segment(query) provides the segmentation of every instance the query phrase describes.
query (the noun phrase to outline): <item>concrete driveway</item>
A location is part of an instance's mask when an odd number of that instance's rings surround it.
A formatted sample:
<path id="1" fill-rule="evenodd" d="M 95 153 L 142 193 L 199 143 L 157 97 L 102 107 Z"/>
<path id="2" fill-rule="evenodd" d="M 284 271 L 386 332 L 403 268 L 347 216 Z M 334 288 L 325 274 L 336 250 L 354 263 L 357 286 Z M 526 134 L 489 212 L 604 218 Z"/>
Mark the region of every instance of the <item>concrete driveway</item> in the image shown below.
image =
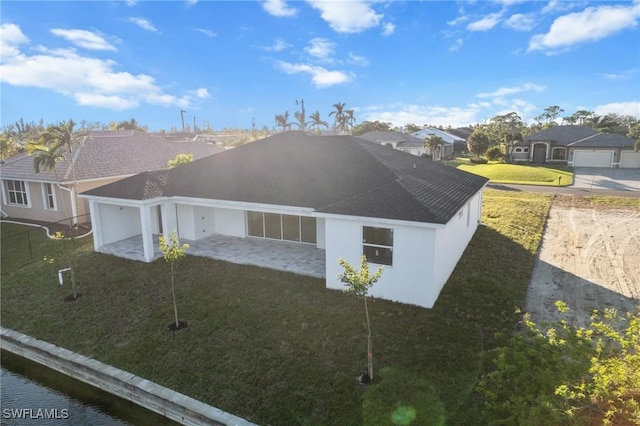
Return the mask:
<path id="1" fill-rule="evenodd" d="M 579 168 L 574 168 L 574 184 L 570 187 L 585 189 L 605 189 L 623 191 L 640 191 L 640 168 Z"/>

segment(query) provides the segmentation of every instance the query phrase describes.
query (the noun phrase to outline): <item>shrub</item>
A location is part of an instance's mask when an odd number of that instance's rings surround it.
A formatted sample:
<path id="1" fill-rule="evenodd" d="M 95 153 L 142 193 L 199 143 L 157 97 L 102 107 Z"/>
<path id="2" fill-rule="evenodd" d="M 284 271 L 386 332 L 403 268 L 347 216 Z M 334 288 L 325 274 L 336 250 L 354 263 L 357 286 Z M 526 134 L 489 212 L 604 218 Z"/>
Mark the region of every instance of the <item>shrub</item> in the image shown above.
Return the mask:
<path id="1" fill-rule="evenodd" d="M 488 160 L 493 161 L 499 160 L 504 158 L 504 154 L 503 154 L 501 149 L 497 146 L 493 146 L 486 151 L 485 154 Z"/>
<path id="2" fill-rule="evenodd" d="M 478 164 L 487 164 L 488 162 L 488 160 L 484 158 L 478 157 L 471 157 L 470 160 L 471 163 Z"/>
<path id="3" fill-rule="evenodd" d="M 602 316 L 595 310 L 589 326 L 578 328 L 561 321 L 539 328 L 524 314 L 524 330 L 514 335 L 508 345 L 490 352 L 495 369 L 481 377 L 477 390 L 480 396 L 484 421 L 491 424 L 640 424 L 640 309 L 635 313 L 627 313 L 625 317 L 619 317 L 615 310 L 608 308 Z M 564 303 L 557 302 L 558 309 L 563 312 L 568 309 Z"/>

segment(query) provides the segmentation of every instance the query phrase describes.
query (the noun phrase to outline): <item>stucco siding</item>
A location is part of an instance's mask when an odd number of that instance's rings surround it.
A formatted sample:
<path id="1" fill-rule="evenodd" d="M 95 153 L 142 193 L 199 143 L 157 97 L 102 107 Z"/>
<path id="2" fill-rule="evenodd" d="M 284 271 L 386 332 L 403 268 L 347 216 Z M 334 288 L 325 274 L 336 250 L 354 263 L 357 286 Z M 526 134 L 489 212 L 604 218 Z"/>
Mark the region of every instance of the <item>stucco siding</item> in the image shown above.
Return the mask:
<path id="1" fill-rule="evenodd" d="M 229 236 L 242 237 L 246 236 L 245 214 L 244 210 L 220 208 L 215 208 L 215 218 L 214 229 L 215 233 Z"/>
<path id="2" fill-rule="evenodd" d="M 51 183 L 55 196 L 55 210 L 46 210 L 44 207 L 44 200 L 43 196 L 42 183 L 25 181 L 26 183 L 29 205 L 25 206 L 13 205 L 8 203 L 8 197 L 5 179 L 1 181 L 2 187 L 2 211 L 12 218 L 50 222 L 57 222 L 65 219 L 71 216 L 70 194 L 66 191 L 59 189 L 55 183 Z M 65 208 L 67 213 L 65 216 Z"/>
<path id="3" fill-rule="evenodd" d="M 384 227 L 393 229 L 393 265 L 385 267 L 382 278 L 369 290 L 372 296 L 405 303 L 417 305 L 429 308 L 433 307 L 440 289 L 433 285 L 434 268 L 434 251 L 435 231 L 430 228 L 395 225 L 391 226 L 374 223 L 376 222 L 325 218 L 326 251 L 326 267 L 327 287 L 342 290 L 345 286 L 336 278 L 343 271 L 338 262 L 338 258 L 343 258 L 353 265 L 359 265 L 360 258 L 363 252 L 362 233 L 362 226 Z M 370 268 L 374 271 L 379 265 L 371 263 Z"/>
<path id="4" fill-rule="evenodd" d="M 198 239 L 205 238 L 215 233 L 216 209 L 212 207 L 195 206 L 194 209 L 194 239 Z"/>
<path id="5" fill-rule="evenodd" d="M 435 263 L 437 266 L 434 277 L 434 284 L 437 288 L 439 292 L 445 284 L 474 234 L 477 228 L 479 220 L 479 215 L 481 211 L 481 195 L 477 194 L 451 219 L 444 229 L 440 229 L 436 230 L 435 246 L 437 249 L 435 253 Z"/>
<path id="6" fill-rule="evenodd" d="M 181 238 L 189 240 L 196 240 L 195 227 L 194 206 L 190 205 L 181 204 L 177 204 L 177 217 L 179 236 Z"/>
<path id="7" fill-rule="evenodd" d="M 102 244 L 107 244 L 118 241 L 141 234 L 141 226 L 140 209 L 136 207 L 122 206 L 101 203 L 97 205 L 100 210 L 100 227 L 94 227 L 94 231 L 101 229 Z"/>

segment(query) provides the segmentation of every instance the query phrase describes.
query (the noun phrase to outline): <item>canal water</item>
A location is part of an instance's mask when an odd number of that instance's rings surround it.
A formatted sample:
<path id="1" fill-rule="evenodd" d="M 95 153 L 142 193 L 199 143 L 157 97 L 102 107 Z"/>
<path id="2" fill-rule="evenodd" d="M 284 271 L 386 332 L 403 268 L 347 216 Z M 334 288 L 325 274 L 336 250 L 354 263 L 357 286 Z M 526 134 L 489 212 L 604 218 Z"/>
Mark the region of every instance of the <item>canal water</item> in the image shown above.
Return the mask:
<path id="1" fill-rule="evenodd" d="M 1 359 L 0 380 L 0 424 L 10 426 L 34 425 L 43 426 L 109 426 L 132 425 L 174 426 L 178 424 L 164 417 L 144 409 L 129 401 L 117 397 L 38 364 L 2 350 L 0 354 Z"/>

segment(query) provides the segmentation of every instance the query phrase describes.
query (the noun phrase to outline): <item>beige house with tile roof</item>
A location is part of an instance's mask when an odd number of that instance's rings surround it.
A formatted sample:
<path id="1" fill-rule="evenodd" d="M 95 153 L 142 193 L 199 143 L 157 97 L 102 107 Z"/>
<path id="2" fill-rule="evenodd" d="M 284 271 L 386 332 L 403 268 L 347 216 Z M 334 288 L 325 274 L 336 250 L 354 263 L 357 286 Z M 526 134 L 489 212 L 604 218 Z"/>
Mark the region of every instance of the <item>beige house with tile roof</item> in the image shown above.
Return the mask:
<path id="1" fill-rule="evenodd" d="M 58 163 L 56 170 L 58 182 L 53 171 L 41 169 L 39 174 L 35 172 L 33 157 L 23 153 L 7 159 L 0 165 L 1 213 L 2 217 L 50 222 L 56 222 L 72 217 L 79 217 L 79 222 L 89 222 L 88 207 L 85 201 L 77 198 L 76 194 L 117 181 L 142 172 L 165 169 L 169 160 L 173 159 L 179 154 L 192 154 L 195 160 L 223 151 L 213 144 L 202 142 L 173 142 L 135 130 L 125 131 L 94 131 L 80 141 L 64 159 Z"/>

